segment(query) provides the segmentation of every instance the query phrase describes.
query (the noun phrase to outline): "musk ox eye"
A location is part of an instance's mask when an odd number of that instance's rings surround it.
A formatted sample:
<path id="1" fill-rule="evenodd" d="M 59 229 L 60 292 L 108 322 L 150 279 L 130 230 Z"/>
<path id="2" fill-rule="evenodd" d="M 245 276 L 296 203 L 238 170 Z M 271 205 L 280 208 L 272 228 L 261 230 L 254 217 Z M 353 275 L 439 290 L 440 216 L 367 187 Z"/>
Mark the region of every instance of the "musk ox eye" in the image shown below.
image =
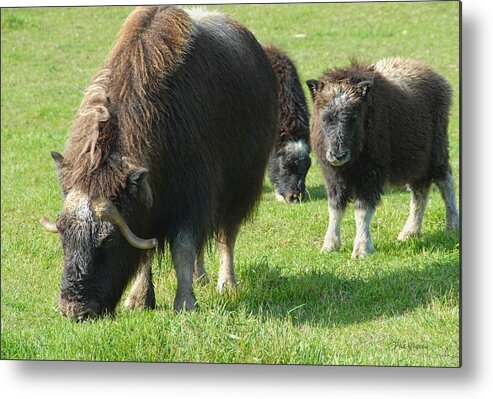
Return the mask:
<path id="1" fill-rule="evenodd" d="M 327 115 L 323 117 L 323 121 L 327 124 L 332 124 L 334 123 L 336 119 L 334 115 L 330 114 L 328 115 Z"/>
<path id="2" fill-rule="evenodd" d="M 109 235 L 105 237 L 101 240 L 99 247 L 101 248 L 104 248 L 112 245 L 114 241 L 114 237 L 110 235 Z"/>

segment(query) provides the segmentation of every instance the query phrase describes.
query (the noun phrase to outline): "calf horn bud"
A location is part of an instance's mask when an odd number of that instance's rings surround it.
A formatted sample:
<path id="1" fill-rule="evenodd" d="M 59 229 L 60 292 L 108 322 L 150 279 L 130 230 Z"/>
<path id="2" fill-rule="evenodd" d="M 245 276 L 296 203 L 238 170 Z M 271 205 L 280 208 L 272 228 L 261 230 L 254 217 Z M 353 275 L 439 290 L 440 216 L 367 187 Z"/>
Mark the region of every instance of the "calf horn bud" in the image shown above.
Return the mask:
<path id="1" fill-rule="evenodd" d="M 47 218 L 43 216 L 39 221 L 42 226 L 48 231 L 52 233 L 58 233 L 58 229 L 55 223 L 50 222 Z"/>
<path id="2" fill-rule="evenodd" d="M 132 246 L 139 249 L 151 249 L 158 246 L 158 242 L 156 238 L 148 239 L 143 239 L 138 237 L 132 232 L 123 218 L 113 203 L 105 199 L 95 199 L 92 204 L 96 217 L 101 220 L 110 222 L 119 228 L 122 235 L 128 242 Z"/>

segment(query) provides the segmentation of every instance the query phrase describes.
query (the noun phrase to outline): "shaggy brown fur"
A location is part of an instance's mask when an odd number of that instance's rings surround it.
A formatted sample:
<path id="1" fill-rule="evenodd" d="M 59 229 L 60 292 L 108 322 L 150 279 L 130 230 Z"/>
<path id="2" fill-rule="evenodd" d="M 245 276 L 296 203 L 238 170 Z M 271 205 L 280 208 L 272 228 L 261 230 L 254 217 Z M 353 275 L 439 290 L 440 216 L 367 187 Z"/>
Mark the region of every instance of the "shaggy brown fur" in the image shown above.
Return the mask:
<path id="1" fill-rule="evenodd" d="M 127 303 L 130 307 L 155 306 L 149 252 L 157 245 L 160 252 L 169 246 L 178 282 L 174 310 L 191 309 L 197 306 L 192 287 L 194 263 L 200 262 L 205 245 L 213 236 L 219 240 L 220 265 L 218 288 L 235 283 L 233 253 L 236 236 L 242 222 L 252 213 L 261 196 L 265 169 L 278 127 L 278 105 L 275 75 L 259 43 L 245 27 L 221 14 L 198 10 L 191 12 L 172 7 L 142 7 L 129 16 L 107 61 L 86 92 L 66 146 L 65 157 L 57 153 L 51 153 L 58 167 L 64 198 L 64 207 L 55 224 L 45 223 L 49 229 L 60 233 L 65 258 L 59 301 L 60 311 L 70 318 L 80 320 L 113 311 L 130 279 L 136 275 L 137 280 Z M 104 204 L 103 212 L 97 204 Z"/>
<path id="2" fill-rule="evenodd" d="M 263 48 L 275 73 L 278 84 L 279 110 L 279 130 L 274 147 L 269 160 L 269 177 L 273 185 L 277 198 L 282 201 L 289 202 L 297 202 L 305 196 L 305 178 L 311 165 L 310 154 L 309 121 L 307 106 L 305 97 L 295 65 L 283 51 L 271 45 L 265 45 Z"/>
<path id="3" fill-rule="evenodd" d="M 319 83 L 317 95 L 314 99 L 314 107 L 321 108 L 334 97 L 338 91 L 343 91 L 355 105 L 359 105 L 363 99 L 361 90 L 357 84 L 366 81 L 373 81 L 375 77 L 374 65 L 362 64 L 353 58 L 349 67 L 341 68 L 335 68 L 327 71 L 320 80 Z"/>
<path id="4" fill-rule="evenodd" d="M 145 165 L 148 161 L 147 156 L 150 149 L 149 131 L 154 118 L 166 112 L 166 106 L 161 102 L 156 102 L 155 94 L 168 86 L 167 78 L 180 66 L 187 51 L 191 32 L 191 19 L 185 11 L 177 8 L 161 7 L 144 7 L 137 9 L 130 15 L 120 31 L 118 39 L 103 68 L 96 76 L 86 92 L 72 127 L 71 135 L 67 143 L 61 176 L 61 184 L 67 191 L 76 188 L 93 196 L 100 195 L 107 198 L 114 197 L 123 188 L 128 170 L 125 164 L 121 162 L 121 157 L 129 157 L 137 163 Z M 110 158 L 116 147 L 120 150 L 117 158 Z"/>
<path id="5" fill-rule="evenodd" d="M 288 140 L 296 141 L 301 139 L 305 141 L 309 142 L 309 120 L 305 96 L 299 78 L 298 73 L 294 64 L 284 52 L 272 45 L 264 45 L 263 48 L 270 62 L 276 76 L 278 83 L 279 109 L 280 120 L 279 135 L 275 146 L 280 147 L 282 143 Z"/>
<path id="6" fill-rule="evenodd" d="M 358 229 L 353 256 L 363 256 L 373 249 L 369 232 L 369 225 L 374 209 L 378 203 L 385 183 L 399 185 L 408 184 L 413 192 L 411 204 L 411 214 L 399 239 L 419 234 L 430 185 L 434 181 L 440 189 L 447 207 L 446 225 L 448 229 L 457 228 L 458 222 L 448 150 L 448 117 L 451 101 L 451 87 L 443 77 L 418 61 L 395 58 L 380 61 L 373 65 L 366 65 L 353 62 L 349 67 L 329 70 L 317 81 L 307 81 L 314 103 L 311 121 L 311 138 L 313 147 L 326 177 L 331 217 L 323 249 L 330 250 L 337 249 L 340 244 L 339 229 L 340 219 L 348 201 L 355 200 Z"/>

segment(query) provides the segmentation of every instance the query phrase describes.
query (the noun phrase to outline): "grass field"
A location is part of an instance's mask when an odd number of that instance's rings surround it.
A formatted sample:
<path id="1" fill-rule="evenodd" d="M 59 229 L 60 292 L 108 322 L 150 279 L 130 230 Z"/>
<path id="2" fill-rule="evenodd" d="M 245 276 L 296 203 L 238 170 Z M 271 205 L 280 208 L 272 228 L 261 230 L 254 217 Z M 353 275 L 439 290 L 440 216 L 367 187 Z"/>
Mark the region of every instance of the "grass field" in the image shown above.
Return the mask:
<path id="1" fill-rule="evenodd" d="M 85 87 L 104 60 L 130 7 L 85 8 L 2 9 L 1 188 L 1 359 L 51 359 L 191 362 L 430 366 L 459 367 L 459 300 L 459 235 L 447 236 L 444 232 L 444 207 L 437 189 L 433 189 L 425 218 L 422 237 L 402 243 L 395 240 L 408 214 L 409 192 L 392 190 L 384 196 L 371 228 L 377 253 L 362 260 L 351 260 L 354 219 L 350 207 L 342 227 L 343 248 L 339 253 L 323 254 L 319 252 L 327 224 L 327 202 L 322 175 L 315 161 L 306 179 L 311 201 L 291 207 L 276 202 L 267 179 L 263 198 L 254 221 L 246 224 L 239 234 L 236 253 L 238 288 L 221 296 L 215 291 L 215 283 L 195 288 L 201 311 L 174 315 L 172 309 L 176 280 L 169 257 L 153 265 L 158 306 L 156 311 L 128 311 L 119 306 L 115 317 L 84 323 L 71 323 L 58 314 L 57 305 L 63 253 L 57 236 L 45 232 L 37 221 L 44 213 L 53 220 L 61 208 L 59 186 L 50 150 L 62 150 Z M 369 62 L 392 55 L 421 59 L 443 74 L 453 86 L 454 96 L 450 125 L 450 151 L 457 189 L 459 181 L 459 6 L 457 2 L 427 2 L 419 3 L 382 3 L 220 6 L 251 29 L 262 42 L 276 43 L 295 60 L 302 81 L 317 77 L 330 66 L 344 66 L 352 55 Z M 218 267 L 217 251 L 206 255 L 206 267 L 214 282 Z"/>

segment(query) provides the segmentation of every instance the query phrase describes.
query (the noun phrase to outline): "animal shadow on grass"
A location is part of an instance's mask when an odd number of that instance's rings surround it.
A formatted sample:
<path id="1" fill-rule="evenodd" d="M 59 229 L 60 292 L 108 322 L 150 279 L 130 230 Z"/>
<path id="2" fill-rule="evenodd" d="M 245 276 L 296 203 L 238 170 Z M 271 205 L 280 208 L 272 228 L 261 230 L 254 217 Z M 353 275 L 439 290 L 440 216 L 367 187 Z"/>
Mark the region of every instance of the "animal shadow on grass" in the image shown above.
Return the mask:
<path id="1" fill-rule="evenodd" d="M 265 319 L 276 317 L 283 319 L 290 318 L 293 324 L 298 325 L 307 324 L 319 326 L 341 326 L 373 320 L 383 316 L 392 317 L 409 312 L 421 307 L 425 307 L 433 301 L 446 297 L 457 297 L 459 289 L 459 273 L 458 260 L 428 263 L 419 269 L 406 268 L 391 272 L 376 273 L 368 278 L 344 278 L 331 273 L 314 271 L 297 275 L 282 276 L 279 267 L 269 265 L 267 261 L 262 260 L 249 266 L 244 272 L 249 281 L 255 281 L 255 283 L 242 288 L 238 300 L 238 304 L 243 303 L 249 313 L 260 314 Z"/>
<path id="2" fill-rule="evenodd" d="M 446 251 L 454 251 L 459 245 L 459 232 L 454 232 L 436 231 L 427 233 L 424 229 L 422 233 L 419 237 L 410 238 L 404 241 L 400 241 L 396 239 L 392 240 L 386 240 L 382 242 L 375 241 L 374 243 L 377 251 L 380 251 L 388 253 L 397 253 L 400 251 L 410 251 L 416 253 L 424 253 L 435 250 Z"/>

